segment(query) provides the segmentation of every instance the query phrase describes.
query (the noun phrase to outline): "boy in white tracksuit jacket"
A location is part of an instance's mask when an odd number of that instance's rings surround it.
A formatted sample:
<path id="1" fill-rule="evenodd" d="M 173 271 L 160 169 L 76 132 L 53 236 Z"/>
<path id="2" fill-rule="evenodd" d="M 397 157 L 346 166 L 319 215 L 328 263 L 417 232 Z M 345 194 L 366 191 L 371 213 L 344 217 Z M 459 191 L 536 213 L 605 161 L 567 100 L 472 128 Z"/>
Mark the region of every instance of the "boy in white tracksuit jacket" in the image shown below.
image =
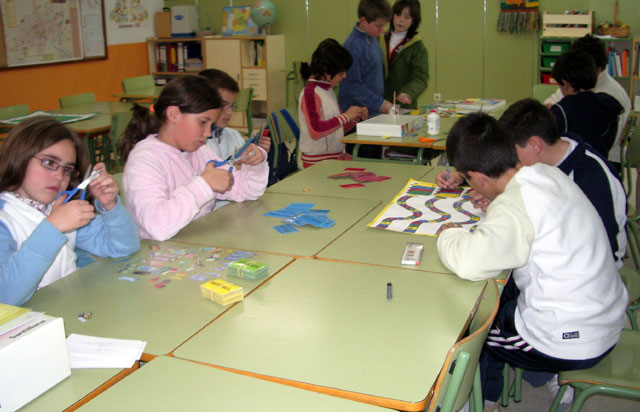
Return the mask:
<path id="1" fill-rule="evenodd" d="M 503 293 L 500 308 L 484 349 L 481 364 L 484 398 L 490 401 L 497 401 L 502 387 L 502 369 L 505 361 L 528 370 L 553 372 L 587 368 L 595 364 L 614 347 L 624 326 L 628 295 L 617 271 L 608 243 L 606 232 L 597 212 L 577 185 L 558 168 L 542 164 L 524 167 L 519 164 L 513 141 L 492 117 L 482 114 L 474 114 L 462 119 L 452 128 L 447 141 L 447 157 L 476 191 L 491 200 L 485 220 L 472 232 L 446 224 L 438 237 L 437 247 L 442 262 L 459 276 L 471 280 L 480 280 L 497 276 L 503 269 L 513 269 L 512 280 Z"/>

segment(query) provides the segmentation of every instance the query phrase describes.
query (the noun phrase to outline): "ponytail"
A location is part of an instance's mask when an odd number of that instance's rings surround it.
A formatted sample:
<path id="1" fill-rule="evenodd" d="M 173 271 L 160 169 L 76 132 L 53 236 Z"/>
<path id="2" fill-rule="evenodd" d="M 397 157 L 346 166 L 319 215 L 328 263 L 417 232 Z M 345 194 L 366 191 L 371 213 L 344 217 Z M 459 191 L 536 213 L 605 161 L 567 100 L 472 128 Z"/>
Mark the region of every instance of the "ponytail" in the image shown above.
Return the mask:
<path id="1" fill-rule="evenodd" d="M 216 88 L 204 77 L 192 75 L 183 75 L 175 78 L 168 82 L 153 105 L 153 112 L 136 104 L 133 108 L 133 118 L 125 130 L 124 135 L 118 145 L 118 152 L 122 159 L 126 160 L 133 147 L 139 142 L 151 134 L 157 133 L 166 121 L 166 111 L 169 106 L 177 106 L 181 113 L 199 114 L 212 109 L 218 109 L 222 107 L 222 100 Z"/>
<path id="2" fill-rule="evenodd" d="M 118 143 L 118 155 L 126 162 L 129 154 L 135 145 L 135 144 L 144 139 L 150 134 L 158 133 L 159 127 L 159 123 L 150 109 L 134 104 L 132 109 L 133 113 L 133 118 L 127 126 L 123 134 L 123 136 Z"/>

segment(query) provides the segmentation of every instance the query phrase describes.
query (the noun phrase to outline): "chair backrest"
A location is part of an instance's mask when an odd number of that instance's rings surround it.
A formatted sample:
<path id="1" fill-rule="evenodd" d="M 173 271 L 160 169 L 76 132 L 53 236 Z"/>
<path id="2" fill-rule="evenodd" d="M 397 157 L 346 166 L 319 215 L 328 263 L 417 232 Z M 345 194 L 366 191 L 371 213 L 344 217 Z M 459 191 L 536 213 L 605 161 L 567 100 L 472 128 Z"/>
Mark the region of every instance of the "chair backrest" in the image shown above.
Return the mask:
<path id="1" fill-rule="evenodd" d="M 121 172 L 119 173 L 115 173 L 112 175 L 118 186 L 120 199 L 123 205 L 125 205 L 125 199 L 124 192 L 122 184 L 123 173 Z"/>
<path id="2" fill-rule="evenodd" d="M 238 94 L 235 101 L 234 108 L 234 112 L 244 112 L 246 117 L 247 127 L 247 135 L 251 136 L 252 131 L 253 127 L 252 120 L 252 110 L 253 88 L 249 87 L 250 88 L 241 89 Z"/>
<path id="3" fill-rule="evenodd" d="M 633 116 L 629 116 L 624 129 L 621 140 L 621 168 L 623 185 L 628 199 L 633 191 L 633 179 L 634 169 L 640 168 L 640 136 L 636 131 L 636 127 L 637 117 Z"/>
<path id="4" fill-rule="evenodd" d="M 558 85 L 550 84 L 534 84 L 533 89 L 532 97 L 538 101 L 543 102 L 552 94 L 558 89 Z"/>
<path id="5" fill-rule="evenodd" d="M 153 76 L 149 75 L 140 76 L 122 79 L 122 87 L 124 92 L 128 92 L 136 90 L 147 89 L 151 89 L 155 87 L 155 82 Z"/>
<path id="6" fill-rule="evenodd" d="M 290 174 L 298 170 L 298 166 L 297 162 L 299 147 L 299 137 L 300 133 L 298 123 L 298 111 L 294 108 L 286 108 L 278 111 L 270 113 L 268 117 L 269 128 L 272 140 L 272 145 L 269 154 L 269 164 L 270 168 L 269 185 L 275 183 Z M 293 150 L 290 156 L 288 147 L 293 145 Z"/>
<path id="7" fill-rule="evenodd" d="M 429 405 L 428 411 L 446 412 L 459 410 L 463 407 L 469 396 L 476 374 L 479 357 L 488 332 L 497 312 L 499 304 L 499 293 L 496 281 L 489 280 L 478 304 L 474 318 L 469 329 L 468 335 L 453 345 L 448 354 L 441 372 L 435 384 L 433 397 Z M 473 390 L 481 390 L 479 387 Z"/>
<path id="8" fill-rule="evenodd" d="M 300 71 L 301 61 L 292 61 L 292 70 L 287 73 L 286 82 L 286 103 L 289 107 L 293 107 L 297 108 L 298 104 L 298 99 L 302 90 L 306 83 L 302 78 Z"/>
<path id="9" fill-rule="evenodd" d="M 131 121 L 133 117 L 133 112 L 130 110 L 122 112 L 117 112 L 112 114 L 111 129 L 111 137 L 110 135 L 112 150 L 112 154 L 118 170 L 120 169 L 120 160 L 118 156 L 117 147 L 118 141 L 119 141 L 128 125 Z"/>
<path id="10" fill-rule="evenodd" d="M 85 93 L 67 96 L 61 97 L 59 99 L 59 104 L 61 108 L 63 108 L 68 106 L 81 104 L 88 103 L 92 103 L 96 101 L 95 96 L 93 92 Z"/>
<path id="11" fill-rule="evenodd" d="M 13 118 L 29 114 L 30 112 L 29 108 L 27 104 L 20 104 L 16 105 L 10 106 L 0 108 L 0 119 L 4 120 Z"/>

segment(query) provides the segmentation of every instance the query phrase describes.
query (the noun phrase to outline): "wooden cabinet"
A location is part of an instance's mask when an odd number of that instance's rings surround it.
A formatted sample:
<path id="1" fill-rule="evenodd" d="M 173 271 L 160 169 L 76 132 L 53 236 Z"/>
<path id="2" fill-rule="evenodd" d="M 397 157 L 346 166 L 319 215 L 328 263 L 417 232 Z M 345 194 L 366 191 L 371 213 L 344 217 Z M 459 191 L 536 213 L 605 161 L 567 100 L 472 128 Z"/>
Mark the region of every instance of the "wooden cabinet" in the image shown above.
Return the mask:
<path id="1" fill-rule="evenodd" d="M 175 75 L 196 74 L 205 68 L 215 68 L 226 72 L 238 82 L 240 89 L 253 87 L 252 116 L 258 126 L 262 118 L 266 124 L 266 114 L 285 107 L 285 46 L 284 35 L 268 35 L 266 36 L 208 36 L 200 38 L 151 38 L 147 40 L 149 70 L 156 80 L 157 84 L 164 84 Z M 230 127 L 242 130 L 247 128 L 245 113 L 236 112 L 229 123 Z"/>
<path id="2" fill-rule="evenodd" d="M 203 55 L 205 56 L 204 67 L 223 70 L 237 80 L 241 89 L 253 87 L 252 115 L 258 122 L 262 119 L 266 119 L 267 114 L 285 107 L 285 68 L 284 35 L 268 35 L 259 37 L 243 36 L 213 36 L 203 38 Z M 230 122 L 231 127 L 239 129 L 247 128 L 246 121 L 244 113 L 235 113 Z"/>

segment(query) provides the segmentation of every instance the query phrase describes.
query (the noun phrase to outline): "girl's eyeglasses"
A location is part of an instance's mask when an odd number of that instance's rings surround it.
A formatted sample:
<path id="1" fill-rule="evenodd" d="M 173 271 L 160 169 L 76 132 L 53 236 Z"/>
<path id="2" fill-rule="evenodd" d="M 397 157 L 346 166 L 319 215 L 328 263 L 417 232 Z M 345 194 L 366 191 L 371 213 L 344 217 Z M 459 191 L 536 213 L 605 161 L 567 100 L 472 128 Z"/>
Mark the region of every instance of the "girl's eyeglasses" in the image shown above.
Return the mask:
<path id="1" fill-rule="evenodd" d="M 34 156 L 35 159 L 39 160 L 43 168 L 53 171 L 56 171 L 62 167 L 63 174 L 72 177 L 77 177 L 80 172 L 74 168 L 76 166 L 63 166 L 54 160 L 47 158 L 41 158 Z"/>

